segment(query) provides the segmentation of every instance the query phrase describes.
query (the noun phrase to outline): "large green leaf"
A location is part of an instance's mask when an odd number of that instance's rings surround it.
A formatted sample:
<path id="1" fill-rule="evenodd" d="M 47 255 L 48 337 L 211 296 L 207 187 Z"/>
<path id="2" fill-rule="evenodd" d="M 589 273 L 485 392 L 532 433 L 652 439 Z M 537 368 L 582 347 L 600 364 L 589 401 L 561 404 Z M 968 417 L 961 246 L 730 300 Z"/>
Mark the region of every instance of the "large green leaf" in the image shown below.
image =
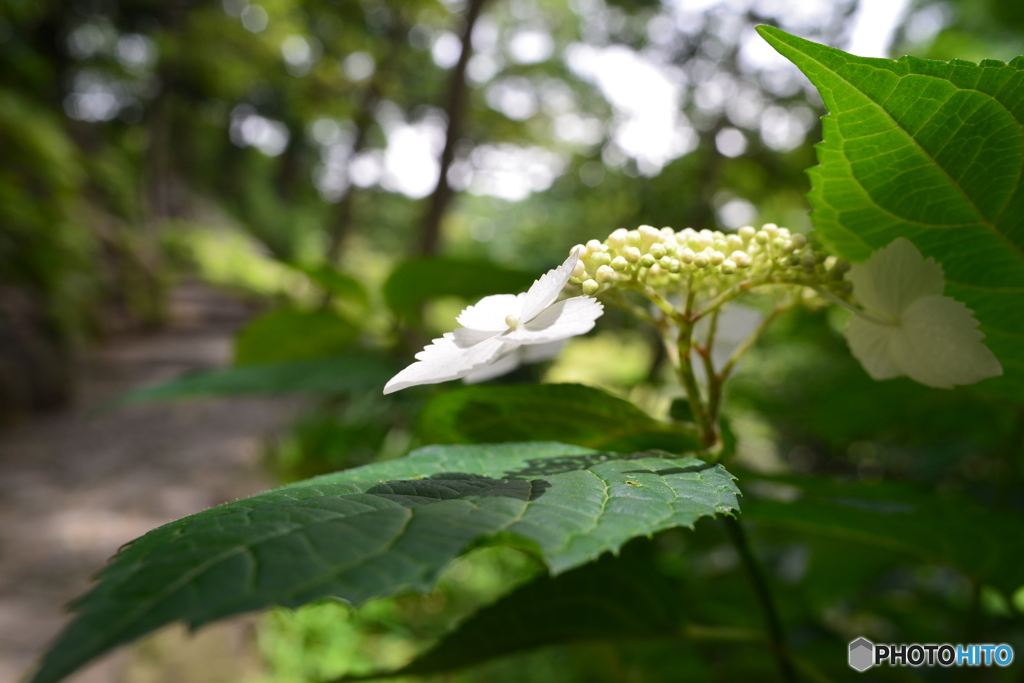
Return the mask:
<path id="1" fill-rule="evenodd" d="M 335 396 L 374 392 L 379 393 L 388 378 L 396 372 L 395 368 L 374 354 L 353 354 L 343 356 L 253 365 L 236 366 L 186 376 L 157 386 L 140 389 L 120 397 L 117 402 L 123 404 L 150 401 L 225 396 L 256 395 L 271 395 L 293 393 Z"/>
<path id="2" fill-rule="evenodd" d="M 699 438 L 692 429 L 655 420 L 632 404 L 594 388 L 576 384 L 551 384 L 547 385 L 486 385 L 465 387 L 437 395 L 424 408 L 418 422 L 418 432 L 426 443 L 488 443 L 530 440 L 555 440 L 608 451 L 629 452 L 654 448 L 676 453 L 697 451 L 702 447 Z"/>
<path id="3" fill-rule="evenodd" d="M 1024 385 L 1024 255 L 1024 57 L 1007 64 L 988 59 L 979 65 L 958 60 L 944 62 L 905 57 L 898 61 L 858 57 L 796 37 L 764 25 L 757 30 L 778 51 L 797 65 L 819 90 L 830 113 L 823 120 L 824 142 L 818 146 L 819 166 L 810 169 L 812 217 L 818 235 L 838 253 L 857 262 L 898 237 L 907 237 L 925 254 L 942 263 L 947 279 L 946 293 L 969 306 L 976 314 L 989 346 L 1003 364 L 1006 376 L 986 381 L 988 389 L 1019 398 Z"/>
<path id="4" fill-rule="evenodd" d="M 627 550 L 619 557 L 607 555 L 595 562 L 555 577 L 543 576 L 486 607 L 462 623 L 437 646 L 392 675 L 423 675 L 447 672 L 482 662 L 496 657 L 540 647 L 589 640 L 651 639 L 683 636 L 683 592 L 678 582 L 657 571 L 650 557 Z"/>
<path id="5" fill-rule="evenodd" d="M 744 476 L 744 519 L 764 525 L 788 528 L 806 534 L 887 549 L 913 559 L 950 566 L 978 580 L 1011 593 L 1024 584 L 1024 573 L 1019 558 L 1024 556 L 1024 520 L 1020 516 L 996 512 L 962 497 L 952 496 L 944 497 L 906 485 L 888 482 L 873 484 L 839 482 L 821 478 L 791 477 L 761 479 Z"/>
<path id="6" fill-rule="evenodd" d="M 469 300 L 475 300 L 488 295 L 506 293 L 516 293 L 525 289 L 537 278 L 538 274 L 501 267 L 489 262 L 436 257 L 413 259 L 400 263 L 391 274 L 383 286 L 383 292 L 388 305 L 399 317 L 414 318 L 421 304 L 429 299 L 447 296 L 457 296 Z"/>
<path id="7" fill-rule="evenodd" d="M 588 562 L 636 537 L 675 526 L 690 526 L 701 517 L 738 509 L 732 477 L 722 467 L 660 453 L 605 454 L 562 443 L 426 447 L 403 459 L 365 466 L 285 486 L 264 494 L 214 508 L 158 528 L 125 547 L 101 575 L 97 586 L 74 605 L 79 615 L 45 657 L 34 683 L 56 682 L 99 654 L 177 619 L 195 627 L 215 619 L 271 605 L 297 606 L 326 595 L 354 603 L 403 591 L 428 591 L 449 562 L 477 541 L 509 539 L 536 552 L 556 575 Z"/>
<path id="8" fill-rule="evenodd" d="M 358 335 L 358 328 L 334 313 L 326 310 L 308 311 L 281 309 L 264 314 L 248 324 L 237 337 L 235 347 L 235 362 L 240 365 L 247 364 L 272 363 L 311 358 L 321 358 L 341 354 L 348 350 Z"/>

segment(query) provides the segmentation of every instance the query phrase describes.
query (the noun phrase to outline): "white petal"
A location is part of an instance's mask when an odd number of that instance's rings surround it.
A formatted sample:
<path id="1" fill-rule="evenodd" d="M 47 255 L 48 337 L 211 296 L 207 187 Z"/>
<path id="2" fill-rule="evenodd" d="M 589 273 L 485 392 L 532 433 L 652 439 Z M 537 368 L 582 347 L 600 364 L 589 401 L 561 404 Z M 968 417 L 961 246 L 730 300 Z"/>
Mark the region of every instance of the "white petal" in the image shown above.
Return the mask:
<path id="1" fill-rule="evenodd" d="M 579 257 L 578 251 L 574 251 L 565 261 L 562 265 L 549 271 L 534 283 L 526 293 L 522 301 L 522 307 L 519 318 L 523 322 L 529 322 L 556 301 L 558 296 L 567 283 Z"/>
<path id="2" fill-rule="evenodd" d="M 546 308 L 532 320 L 503 336 L 506 341 L 521 344 L 540 344 L 564 339 L 586 333 L 594 327 L 595 320 L 603 314 L 603 305 L 592 297 L 580 296 L 558 302 Z"/>
<path id="3" fill-rule="evenodd" d="M 854 284 L 854 295 L 865 309 L 888 318 L 897 319 L 905 309 L 915 301 L 925 296 L 942 294 L 944 287 L 943 270 L 932 258 L 925 260 L 919 251 L 908 239 L 900 237 L 889 245 L 875 252 L 866 262 L 853 265 L 846 277 Z"/>
<path id="4" fill-rule="evenodd" d="M 455 343 L 460 347 L 464 349 L 500 334 L 500 331 L 481 330 L 465 327 L 461 327 L 455 329 L 452 333 Z M 508 329 L 506 325 L 505 329 Z"/>
<path id="5" fill-rule="evenodd" d="M 994 355 L 981 341 L 985 335 L 976 329 L 979 323 L 974 319 L 972 311 L 960 302 L 946 296 L 927 296 L 917 300 L 904 311 L 898 330 L 891 343 L 891 353 L 894 360 L 909 377 L 928 386 L 943 388 L 974 383 L 986 378 L 1001 375 L 1003 370 Z"/>
<path id="6" fill-rule="evenodd" d="M 511 372 L 520 366 L 523 360 L 522 347 L 516 347 L 510 352 L 502 356 L 493 362 L 478 369 L 463 377 L 463 381 L 467 384 L 473 384 L 482 382 L 502 376 Z"/>
<path id="7" fill-rule="evenodd" d="M 524 363 L 531 363 L 551 359 L 559 353 L 564 345 L 564 341 L 558 341 L 540 344 L 519 346 L 490 364 L 472 372 L 463 378 L 464 382 L 468 384 L 478 383 L 499 377 L 511 372 Z"/>
<path id="8" fill-rule="evenodd" d="M 484 297 L 477 304 L 468 307 L 458 316 L 457 322 L 465 327 L 484 331 L 503 332 L 509 328 L 505 320 L 506 316 L 511 315 L 519 316 L 521 308 L 520 297 L 523 295 L 501 294 Z"/>
<path id="9" fill-rule="evenodd" d="M 515 348 L 515 344 L 507 344 L 499 337 L 493 337 L 467 348 L 460 347 L 455 341 L 453 333 L 448 333 L 442 338 L 435 340 L 416 355 L 418 361 L 403 369 L 384 386 L 384 394 L 388 394 L 411 386 L 444 382 L 460 378 L 496 360 L 501 356 Z"/>
<path id="10" fill-rule="evenodd" d="M 538 362 L 551 359 L 557 356 L 561 351 L 564 346 L 564 339 L 551 342 L 526 345 L 520 347 L 524 363 L 529 363 Z"/>
<path id="11" fill-rule="evenodd" d="M 892 340 L 899 330 L 896 326 L 876 323 L 855 315 L 850 320 L 846 331 L 846 335 L 852 354 L 861 364 L 869 375 L 876 380 L 886 380 L 906 374 L 892 358 L 890 346 Z"/>

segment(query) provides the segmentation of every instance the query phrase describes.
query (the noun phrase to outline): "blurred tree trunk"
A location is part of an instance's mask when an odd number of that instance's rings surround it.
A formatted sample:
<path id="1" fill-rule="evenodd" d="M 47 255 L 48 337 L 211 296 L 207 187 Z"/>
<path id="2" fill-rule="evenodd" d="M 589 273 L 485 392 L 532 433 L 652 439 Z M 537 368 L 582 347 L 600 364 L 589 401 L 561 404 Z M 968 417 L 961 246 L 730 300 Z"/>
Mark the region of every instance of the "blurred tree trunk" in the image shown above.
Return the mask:
<path id="1" fill-rule="evenodd" d="M 445 144 L 441 157 L 438 181 L 430 200 L 428 212 L 425 217 L 420 236 L 419 253 L 423 255 L 436 254 L 440 245 L 440 230 L 441 222 L 452 197 L 452 191 L 447 179 L 447 173 L 454 158 L 455 147 L 461 134 L 462 122 L 465 114 L 466 92 L 465 72 L 472 53 L 472 35 L 475 24 L 486 0 L 470 0 L 467 6 L 465 24 L 461 41 L 461 51 L 459 59 L 453 70 L 447 104 L 445 109 L 448 121 Z"/>

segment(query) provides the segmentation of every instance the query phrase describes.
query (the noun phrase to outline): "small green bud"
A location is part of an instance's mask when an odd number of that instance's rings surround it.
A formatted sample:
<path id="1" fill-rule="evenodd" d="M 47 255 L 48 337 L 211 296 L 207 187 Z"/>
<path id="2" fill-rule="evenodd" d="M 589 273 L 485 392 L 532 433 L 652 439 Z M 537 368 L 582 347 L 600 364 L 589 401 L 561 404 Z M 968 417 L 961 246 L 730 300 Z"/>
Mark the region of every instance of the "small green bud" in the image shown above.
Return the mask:
<path id="1" fill-rule="evenodd" d="M 631 230 L 627 232 L 626 242 L 628 246 L 638 247 L 641 245 L 642 239 L 638 230 Z"/>
<path id="2" fill-rule="evenodd" d="M 623 251 L 623 258 L 630 263 L 638 263 L 641 259 L 641 253 L 639 249 L 634 246 L 628 246 Z"/>
<path id="3" fill-rule="evenodd" d="M 844 294 L 848 295 L 852 294 L 854 287 L 853 283 L 850 281 L 843 281 L 839 286 L 840 291 Z"/>
<path id="4" fill-rule="evenodd" d="M 739 268 L 748 268 L 751 264 L 751 258 L 745 251 L 734 251 L 729 257 L 735 264 Z"/>
<path id="5" fill-rule="evenodd" d="M 661 240 L 661 234 L 659 230 L 647 225 L 643 225 L 638 228 L 642 241 L 649 244 L 652 244 Z"/>
<path id="6" fill-rule="evenodd" d="M 850 262 L 842 258 L 838 258 L 832 268 L 833 271 L 843 274 L 849 271 L 851 267 Z"/>
<path id="7" fill-rule="evenodd" d="M 666 255 L 667 251 L 663 243 L 655 243 L 650 246 L 649 251 L 650 255 L 656 259 L 660 259 Z"/>
<path id="8" fill-rule="evenodd" d="M 736 272 L 737 265 L 730 259 L 725 259 L 721 264 L 720 269 L 723 274 L 732 274 Z"/>
<path id="9" fill-rule="evenodd" d="M 655 265 L 656 259 L 650 254 L 646 254 L 641 257 L 639 262 L 641 266 L 646 268 L 650 268 Z"/>
<path id="10" fill-rule="evenodd" d="M 612 281 L 616 279 L 616 274 L 614 269 L 608 265 L 602 265 L 597 270 L 595 278 L 599 283 L 604 283 Z"/>
<path id="11" fill-rule="evenodd" d="M 598 282 L 592 279 L 588 279 L 582 283 L 582 289 L 584 294 L 591 295 L 595 294 L 601 288 Z"/>
<path id="12" fill-rule="evenodd" d="M 681 262 L 677 259 L 668 259 L 667 269 L 672 273 L 678 273 L 681 268 Z"/>
<path id="13" fill-rule="evenodd" d="M 611 262 L 611 267 L 616 271 L 620 272 L 626 270 L 629 266 L 629 262 L 622 256 L 616 256 Z"/>
<path id="14" fill-rule="evenodd" d="M 786 254 L 790 253 L 794 250 L 795 246 L 791 240 L 779 237 L 773 240 L 773 245 L 783 253 Z"/>
<path id="15" fill-rule="evenodd" d="M 787 259 L 787 263 L 792 266 L 798 266 L 801 262 L 801 252 L 794 252 L 789 255 Z"/>
<path id="16" fill-rule="evenodd" d="M 598 252 L 591 255 L 587 260 L 593 266 L 597 267 L 610 264 L 612 259 L 608 253 Z"/>
<path id="17" fill-rule="evenodd" d="M 693 263 L 699 268 L 705 268 L 709 265 L 710 261 L 708 257 L 705 253 L 702 252 L 695 255 Z"/>
<path id="18" fill-rule="evenodd" d="M 657 277 L 663 274 L 664 272 L 660 265 L 657 263 L 655 263 L 649 268 L 648 275 L 652 277 Z"/>
<path id="19" fill-rule="evenodd" d="M 682 263 L 688 264 L 692 264 L 694 262 L 695 254 L 693 250 L 687 247 L 682 249 L 679 253 L 679 257 Z"/>
<path id="20" fill-rule="evenodd" d="M 743 239 L 738 235 L 729 235 L 726 239 L 726 248 L 730 253 L 742 249 L 744 245 Z"/>
<path id="21" fill-rule="evenodd" d="M 626 242 L 628 231 L 623 228 L 619 228 L 612 232 L 607 239 L 608 246 L 618 250 L 623 248 L 626 244 Z"/>
<path id="22" fill-rule="evenodd" d="M 802 248 L 807 245 L 807 239 L 805 235 L 799 233 L 792 235 L 791 240 L 797 249 Z"/>
<path id="23" fill-rule="evenodd" d="M 755 237 L 756 231 L 752 226 L 744 226 L 739 229 L 737 235 L 746 242 L 748 242 Z"/>
<path id="24" fill-rule="evenodd" d="M 754 238 L 756 242 L 763 245 L 768 243 L 771 238 L 766 231 L 756 231 Z"/>
<path id="25" fill-rule="evenodd" d="M 722 264 L 725 260 L 725 255 L 721 252 L 716 250 L 711 252 L 709 260 L 712 265 L 718 266 Z"/>

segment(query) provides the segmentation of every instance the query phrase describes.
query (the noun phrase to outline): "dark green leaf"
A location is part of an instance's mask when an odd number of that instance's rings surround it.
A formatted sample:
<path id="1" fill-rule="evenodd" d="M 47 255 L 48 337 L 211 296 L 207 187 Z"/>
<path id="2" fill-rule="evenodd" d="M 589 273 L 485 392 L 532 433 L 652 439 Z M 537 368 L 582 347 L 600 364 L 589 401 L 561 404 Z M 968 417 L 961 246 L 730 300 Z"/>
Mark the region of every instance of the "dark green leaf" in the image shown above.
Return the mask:
<path id="1" fill-rule="evenodd" d="M 744 477 L 744 518 L 763 525 L 784 527 L 808 534 L 887 549 L 918 560 L 950 566 L 972 577 L 1011 593 L 1024 582 L 1019 559 L 1024 553 L 1024 520 L 1018 516 L 992 511 L 962 497 L 938 496 L 909 486 L 888 482 L 874 484 L 838 482 L 820 478 L 786 477 L 767 480 Z"/>
<path id="2" fill-rule="evenodd" d="M 359 331 L 351 324 L 330 311 L 304 311 L 284 309 L 268 313 L 255 319 L 236 338 L 235 361 L 239 365 L 277 362 L 334 356 L 343 353 L 350 348 Z"/>
<path id="3" fill-rule="evenodd" d="M 897 61 L 858 57 L 787 34 L 779 29 L 763 26 L 757 30 L 775 48 L 799 67 L 819 90 L 830 113 L 823 120 L 824 142 L 818 146 L 819 166 L 810 169 L 812 217 L 818 235 L 838 253 L 857 262 L 898 237 L 907 237 L 926 255 L 942 263 L 947 279 L 946 293 L 974 310 L 988 345 L 1003 365 L 1005 377 L 986 380 L 985 387 L 1012 398 L 1024 394 L 1024 317 L 1020 313 L 1024 291 L 1024 57 L 1007 64 L 987 59 L 981 66 L 962 61 L 944 62 L 905 57 Z"/>
<path id="4" fill-rule="evenodd" d="M 628 548 L 621 557 L 606 555 L 596 562 L 555 577 L 543 576 L 480 611 L 461 624 L 436 647 L 392 675 L 426 675 L 446 672 L 469 666 L 497 657 L 548 645 L 557 645 L 586 640 L 652 639 L 683 635 L 682 591 L 678 581 L 670 579 L 656 570 L 650 558 L 631 553 Z"/>
<path id="5" fill-rule="evenodd" d="M 125 547 L 99 578 L 98 586 L 74 605 L 80 615 L 59 638 L 33 679 L 34 683 L 53 683 L 107 650 L 179 618 L 194 627 L 219 618 L 272 605 L 296 606 L 331 595 L 354 604 L 403 591 L 428 591 L 449 562 L 477 541 L 507 537 L 535 551 L 555 574 L 580 566 L 636 537 L 677 526 L 691 526 L 700 517 L 737 510 L 735 485 L 726 470 L 689 458 L 672 458 L 662 453 L 604 454 L 561 443 L 426 447 L 405 458 L 326 475 L 214 508 L 156 529 Z"/>
<path id="6" fill-rule="evenodd" d="M 437 395 L 427 404 L 418 421 L 418 431 L 426 443 L 491 443 L 533 440 L 555 440 L 603 450 L 626 452 L 656 448 L 675 453 L 701 450 L 701 442 L 693 430 L 681 425 L 672 425 L 657 421 L 630 403 L 594 388 L 576 384 L 550 384 L 546 385 L 485 385 L 465 387 Z"/>
<path id="7" fill-rule="evenodd" d="M 117 400 L 121 404 L 147 401 L 224 396 L 299 393 L 333 396 L 371 392 L 379 392 L 389 377 L 394 374 L 395 369 L 378 357 L 368 354 L 351 354 L 332 358 L 319 358 L 268 364 L 236 366 L 187 376 L 161 385 L 130 392 Z"/>
<path id="8" fill-rule="evenodd" d="M 539 274 L 504 268 L 485 261 L 475 261 L 445 258 L 419 258 L 406 261 L 398 265 L 384 284 L 383 291 L 388 306 L 400 317 L 411 318 L 415 317 L 421 304 L 429 299 L 447 296 L 456 296 L 473 301 L 487 295 L 518 292 L 526 289 L 537 278 Z"/>

